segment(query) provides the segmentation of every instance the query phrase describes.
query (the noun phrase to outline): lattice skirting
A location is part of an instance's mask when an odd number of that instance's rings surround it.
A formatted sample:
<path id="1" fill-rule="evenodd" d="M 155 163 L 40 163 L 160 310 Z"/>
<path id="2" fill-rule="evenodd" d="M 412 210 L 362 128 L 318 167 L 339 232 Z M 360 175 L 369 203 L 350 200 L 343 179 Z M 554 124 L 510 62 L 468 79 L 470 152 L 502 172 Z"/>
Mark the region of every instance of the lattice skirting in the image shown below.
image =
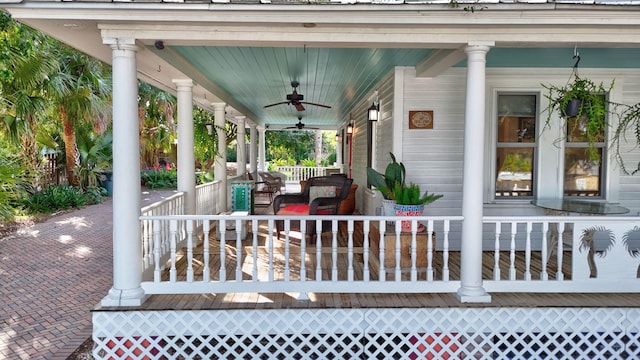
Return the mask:
<path id="1" fill-rule="evenodd" d="M 170 311 L 94 311 L 93 318 L 94 357 L 98 359 L 215 359 L 499 359 L 640 359 L 640 308 L 377 308 L 373 309 L 313 309 Z"/>

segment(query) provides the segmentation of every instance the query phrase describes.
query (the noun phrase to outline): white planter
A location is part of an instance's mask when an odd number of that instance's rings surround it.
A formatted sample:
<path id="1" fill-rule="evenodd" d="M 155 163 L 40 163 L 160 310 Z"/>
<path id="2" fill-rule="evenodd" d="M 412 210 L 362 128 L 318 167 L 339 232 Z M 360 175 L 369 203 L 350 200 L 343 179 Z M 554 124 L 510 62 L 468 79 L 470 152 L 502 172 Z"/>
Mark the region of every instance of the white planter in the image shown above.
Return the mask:
<path id="1" fill-rule="evenodd" d="M 382 215 L 385 216 L 394 216 L 396 215 L 395 208 L 396 203 L 395 200 L 382 199 Z M 388 226 L 389 225 L 395 225 L 395 222 L 391 221 L 387 221 Z"/>

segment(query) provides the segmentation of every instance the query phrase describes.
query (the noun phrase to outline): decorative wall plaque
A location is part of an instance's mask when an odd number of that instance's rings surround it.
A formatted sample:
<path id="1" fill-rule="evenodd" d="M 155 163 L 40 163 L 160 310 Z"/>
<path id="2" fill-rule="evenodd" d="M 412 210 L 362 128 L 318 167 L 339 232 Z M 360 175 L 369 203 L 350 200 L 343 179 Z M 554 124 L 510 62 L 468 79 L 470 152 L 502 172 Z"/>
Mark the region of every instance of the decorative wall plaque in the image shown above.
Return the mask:
<path id="1" fill-rule="evenodd" d="M 433 129 L 433 110 L 417 110 L 415 111 L 409 111 L 409 129 Z"/>

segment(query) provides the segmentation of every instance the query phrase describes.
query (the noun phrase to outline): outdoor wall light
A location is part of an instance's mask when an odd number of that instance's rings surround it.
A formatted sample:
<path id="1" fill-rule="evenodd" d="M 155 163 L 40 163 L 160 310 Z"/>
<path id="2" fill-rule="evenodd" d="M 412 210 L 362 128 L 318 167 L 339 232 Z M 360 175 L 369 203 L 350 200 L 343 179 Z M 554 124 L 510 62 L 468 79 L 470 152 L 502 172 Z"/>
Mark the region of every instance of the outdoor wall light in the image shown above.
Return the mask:
<path id="1" fill-rule="evenodd" d="M 353 133 L 353 124 L 354 123 L 350 122 L 347 127 L 346 130 L 348 135 L 354 134 Z"/>
<path id="2" fill-rule="evenodd" d="M 379 103 L 373 102 L 370 108 L 368 108 L 368 120 L 371 121 L 378 121 L 379 117 L 379 113 L 380 109 Z"/>
<path id="3" fill-rule="evenodd" d="M 335 137 L 337 142 L 338 140 L 339 142 L 340 135 L 337 131 Z"/>

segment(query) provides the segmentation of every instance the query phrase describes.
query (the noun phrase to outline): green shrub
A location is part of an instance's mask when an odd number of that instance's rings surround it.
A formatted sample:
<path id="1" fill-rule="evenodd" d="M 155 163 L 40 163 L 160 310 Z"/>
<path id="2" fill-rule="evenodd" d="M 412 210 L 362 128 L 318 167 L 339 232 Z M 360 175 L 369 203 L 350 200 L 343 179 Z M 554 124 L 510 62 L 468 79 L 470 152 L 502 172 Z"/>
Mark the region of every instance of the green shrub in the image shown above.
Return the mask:
<path id="1" fill-rule="evenodd" d="M 30 213 L 51 213 L 60 210 L 64 210 L 72 208 L 77 208 L 87 204 L 87 200 L 83 191 L 77 188 L 66 185 L 53 185 L 55 186 L 50 186 L 43 190 L 35 193 L 30 197 L 24 199 L 24 204 Z"/>
<path id="2" fill-rule="evenodd" d="M 20 167 L 18 161 L 16 160 L 0 154 L 0 220 L 5 219 L 11 219 L 20 206 L 19 205 L 19 199 L 25 194 L 26 190 L 29 186 L 29 182 L 24 174 L 27 173 L 24 168 Z"/>
<path id="3" fill-rule="evenodd" d="M 98 204 L 102 202 L 102 197 L 108 195 L 108 193 L 106 189 L 98 186 L 88 186 L 84 191 L 84 196 L 87 204 L 91 205 L 92 204 Z"/>
<path id="4" fill-rule="evenodd" d="M 198 184 L 198 185 L 207 183 L 212 182 L 215 180 L 214 174 L 214 170 L 212 168 L 211 170 L 199 173 L 196 178 L 196 184 Z"/>
<path id="5" fill-rule="evenodd" d="M 163 188 L 169 189 L 173 189 L 177 188 L 177 170 L 147 170 L 142 172 L 141 173 L 141 179 L 145 186 L 152 189 Z"/>
<path id="6" fill-rule="evenodd" d="M 307 167 L 315 167 L 316 165 L 316 164 L 315 160 L 311 159 L 306 159 L 301 161 L 301 165 Z"/>

